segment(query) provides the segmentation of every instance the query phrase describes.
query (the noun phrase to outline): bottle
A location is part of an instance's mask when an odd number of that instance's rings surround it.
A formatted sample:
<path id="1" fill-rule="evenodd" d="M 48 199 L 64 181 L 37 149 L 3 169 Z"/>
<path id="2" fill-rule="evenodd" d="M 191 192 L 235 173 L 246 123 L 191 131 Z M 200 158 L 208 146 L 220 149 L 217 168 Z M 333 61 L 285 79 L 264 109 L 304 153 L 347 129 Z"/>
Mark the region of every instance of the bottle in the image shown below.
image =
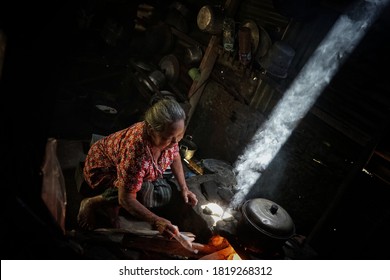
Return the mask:
<path id="1" fill-rule="evenodd" d="M 223 46 L 225 50 L 230 52 L 234 51 L 234 47 L 235 29 L 235 23 L 233 19 L 228 17 L 226 17 L 223 22 Z"/>
<path id="2" fill-rule="evenodd" d="M 251 61 L 252 57 L 251 52 L 251 31 L 249 27 L 247 27 L 241 26 L 239 30 L 239 58 L 240 62 L 244 65 L 248 65 Z"/>

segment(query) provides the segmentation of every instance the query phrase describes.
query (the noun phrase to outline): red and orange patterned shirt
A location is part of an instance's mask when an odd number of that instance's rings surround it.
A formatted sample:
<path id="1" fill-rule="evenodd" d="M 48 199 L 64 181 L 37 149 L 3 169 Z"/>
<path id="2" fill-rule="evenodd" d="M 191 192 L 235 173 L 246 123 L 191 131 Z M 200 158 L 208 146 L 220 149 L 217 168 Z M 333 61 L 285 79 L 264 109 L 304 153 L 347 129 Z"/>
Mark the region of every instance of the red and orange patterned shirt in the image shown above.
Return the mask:
<path id="1" fill-rule="evenodd" d="M 88 153 L 84 167 L 84 176 L 88 184 L 93 188 L 101 188 L 104 184 L 103 188 L 110 187 L 123 187 L 130 192 L 138 192 L 141 186 L 144 181 L 153 181 L 162 176 L 163 172 L 172 164 L 174 158 L 178 155 L 179 151 L 177 142 L 173 147 L 165 149 L 162 153 L 156 164 L 154 164 L 148 149 L 151 150 L 151 144 L 146 135 L 145 122 L 139 122 L 127 128 L 107 136 L 99 140 L 92 145 Z"/>

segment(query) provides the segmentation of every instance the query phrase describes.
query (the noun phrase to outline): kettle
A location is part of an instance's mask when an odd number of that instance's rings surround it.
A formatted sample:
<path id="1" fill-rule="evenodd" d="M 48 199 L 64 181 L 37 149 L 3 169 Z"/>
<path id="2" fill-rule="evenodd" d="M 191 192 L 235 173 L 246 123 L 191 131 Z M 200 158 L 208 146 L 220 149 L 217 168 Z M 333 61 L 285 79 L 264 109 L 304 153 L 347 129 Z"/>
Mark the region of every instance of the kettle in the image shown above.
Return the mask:
<path id="1" fill-rule="evenodd" d="M 197 145 L 192 141 L 192 136 L 188 135 L 186 135 L 179 143 L 180 154 L 183 159 L 190 160 L 194 155 L 197 149 Z"/>

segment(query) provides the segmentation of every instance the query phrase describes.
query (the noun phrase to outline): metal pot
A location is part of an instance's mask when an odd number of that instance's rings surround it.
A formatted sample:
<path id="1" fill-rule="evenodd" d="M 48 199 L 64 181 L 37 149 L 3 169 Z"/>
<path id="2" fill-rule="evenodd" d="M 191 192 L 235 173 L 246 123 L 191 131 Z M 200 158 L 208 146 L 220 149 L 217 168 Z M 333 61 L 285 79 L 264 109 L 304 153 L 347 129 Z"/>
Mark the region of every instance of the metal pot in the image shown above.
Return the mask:
<path id="1" fill-rule="evenodd" d="M 211 34 L 221 34 L 222 32 L 223 20 L 223 14 L 222 10 L 218 7 L 214 6 L 206 5 L 199 10 L 197 17 L 197 24 L 200 30 Z"/>
<path id="2" fill-rule="evenodd" d="M 188 65 L 192 65 L 197 64 L 201 61 L 203 56 L 203 52 L 202 48 L 198 45 L 191 45 L 185 49 L 185 61 Z"/>
<path id="3" fill-rule="evenodd" d="M 165 74 L 158 70 L 154 70 L 156 71 L 151 72 L 148 76 L 149 79 L 146 79 L 143 81 L 146 86 L 147 86 L 149 90 L 154 91 L 156 90 L 154 89 L 160 89 L 165 85 L 166 79 Z M 151 84 L 152 83 L 154 84 Z"/>
<path id="4" fill-rule="evenodd" d="M 242 216 L 238 225 L 238 232 L 239 238 L 243 239 L 242 243 L 252 251 L 274 250 L 282 247 L 285 242 L 295 234 L 295 226 L 289 214 L 279 205 L 267 199 L 261 198 L 257 198 L 246 201 L 241 208 Z"/>
<path id="5" fill-rule="evenodd" d="M 197 149 L 197 145 L 192 141 L 192 136 L 188 135 L 187 135 L 179 142 L 179 146 L 181 157 L 187 160 L 190 160 L 194 155 Z"/>
<path id="6" fill-rule="evenodd" d="M 173 54 L 170 54 L 165 56 L 160 60 L 159 65 L 160 69 L 164 72 L 165 76 L 169 82 L 176 83 L 179 77 L 180 73 L 180 63 L 177 57 Z"/>

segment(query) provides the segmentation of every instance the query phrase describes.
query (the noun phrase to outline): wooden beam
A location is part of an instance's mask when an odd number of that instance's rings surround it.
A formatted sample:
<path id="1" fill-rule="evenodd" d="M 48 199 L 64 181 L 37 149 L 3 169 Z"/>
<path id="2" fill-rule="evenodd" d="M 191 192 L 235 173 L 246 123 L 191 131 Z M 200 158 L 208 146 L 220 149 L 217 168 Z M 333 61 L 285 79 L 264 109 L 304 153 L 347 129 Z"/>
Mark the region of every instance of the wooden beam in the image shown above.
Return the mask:
<path id="1" fill-rule="evenodd" d="M 201 62 L 200 67 L 199 65 L 200 76 L 199 80 L 193 82 L 188 94 L 189 100 L 191 107 L 187 117 L 187 126 L 196 108 L 204 89 L 205 85 L 208 80 L 210 76 L 217 58 L 218 54 L 218 47 L 220 43 L 220 37 L 213 35 L 210 40 L 207 48 Z"/>

